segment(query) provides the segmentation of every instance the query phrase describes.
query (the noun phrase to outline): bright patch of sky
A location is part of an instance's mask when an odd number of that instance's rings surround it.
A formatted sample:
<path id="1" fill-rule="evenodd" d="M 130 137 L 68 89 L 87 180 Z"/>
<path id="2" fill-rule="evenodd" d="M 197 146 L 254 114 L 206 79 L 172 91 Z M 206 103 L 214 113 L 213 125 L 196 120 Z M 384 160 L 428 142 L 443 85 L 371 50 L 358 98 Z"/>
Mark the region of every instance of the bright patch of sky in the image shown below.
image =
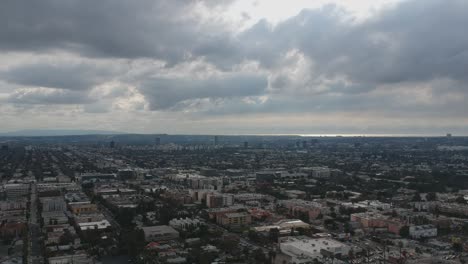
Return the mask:
<path id="1" fill-rule="evenodd" d="M 241 28 L 239 29 L 246 29 L 262 19 L 267 19 L 270 23 L 275 24 L 294 16 L 304 9 L 312 9 L 321 8 L 330 5 L 335 5 L 343 9 L 359 21 L 360 20 L 368 18 L 383 8 L 386 8 L 404 0 L 287 0 L 236 0 L 227 12 L 229 17 L 235 21 L 242 21 Z"/>

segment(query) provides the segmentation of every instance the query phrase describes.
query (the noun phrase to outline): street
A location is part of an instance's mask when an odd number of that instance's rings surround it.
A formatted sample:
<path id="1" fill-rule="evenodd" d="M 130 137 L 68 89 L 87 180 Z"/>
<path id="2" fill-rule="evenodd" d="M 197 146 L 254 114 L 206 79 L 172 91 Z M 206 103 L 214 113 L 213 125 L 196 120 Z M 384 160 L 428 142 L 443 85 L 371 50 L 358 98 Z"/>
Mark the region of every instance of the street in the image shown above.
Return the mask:
<path id="1" fill-rule="evenodd" d="M 39 240 L 39 236 L 41 235 L 40 227 L 37 221 L 37 200 L 36 185 L 34 182 L 31 186 L 30 203 L 30 212 L 28 224 L 29 230 L 28 238 L 29 238 L 28 244 L 29 248 L 28 253 L 28 263 L 37 264 L 43 263 L 43 257 L 41 251 Z"/>

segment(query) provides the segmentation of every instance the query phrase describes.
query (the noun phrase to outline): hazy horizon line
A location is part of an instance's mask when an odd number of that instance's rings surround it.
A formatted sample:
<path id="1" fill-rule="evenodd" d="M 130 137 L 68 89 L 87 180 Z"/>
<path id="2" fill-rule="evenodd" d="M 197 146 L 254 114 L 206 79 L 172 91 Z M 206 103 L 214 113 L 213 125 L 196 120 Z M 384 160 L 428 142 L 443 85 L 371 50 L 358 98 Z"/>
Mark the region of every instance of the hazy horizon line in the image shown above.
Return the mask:
<path id="1" fill-rule="evenodd" d="M 170 135 L 181 136 L 185 135 L 202 136 L 286 136 L 309 137 L 371 137 L 369 138 L 376 137 L 448 137 L 449 134 L 437 134 L 431 133 L 427 134 L 417 133 L 216 133 L 218 134 L 210 133 L 172 133 L 150 132 L 131 132 L 107 130 L 79 129 L 23 129 L 21 130 L 0 132 L 0 137 L 3 134 L 11 134 L 25 132 L 35 132 L 33 131 L 42 132 L 58 132 L 56 135 L 40 135 L 40 132 L 35 135 L 17 135 L 17 137 L 39 136 L 48 137 L 57 136 L 75 136 L 98 135 L 152 135 Z M 450 137 L 468 137 L 468 135 L 461 134 L 459 135 L 450 135 Z M 61 135 L 60 132 L 69 131 L 69 134 L 65 133 Z M 74 130 L 78 134 L 72 134 Z M 16 135 L 6 135 L 14 137 Z"/>

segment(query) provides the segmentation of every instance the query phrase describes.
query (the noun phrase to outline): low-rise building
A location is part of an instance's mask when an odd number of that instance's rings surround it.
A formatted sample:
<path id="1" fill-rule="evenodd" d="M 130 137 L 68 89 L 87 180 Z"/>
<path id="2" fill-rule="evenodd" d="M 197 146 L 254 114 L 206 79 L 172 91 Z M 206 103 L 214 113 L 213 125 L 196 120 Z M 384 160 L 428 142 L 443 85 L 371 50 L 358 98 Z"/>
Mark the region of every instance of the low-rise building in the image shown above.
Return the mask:
<path id="1" fill-rule="evenodd" d="M 377 200 L 365 200 L 367 201 L 362 201 L 356 204 L 359 206 L 363 208 L 366 208 L 376 210 L 387 210 L 392 208 L 392 205 L 388 203 L 384 203 Z"/>
<path id="2" fill-rule="evenodd" d="M 6 195 L 6 198 L 10 200 L 15 199 L 26 196 L 29 194 L 30 185 L 28 184 L 16 183 L 12 183 L 10 184 L 5 184 L 3 185 L 3 189 Z"/>
<path id="3" fill-rule="evenodd" d="M 315 260 L 320 261 L 325 256 L 339 256 L 337 255 L 347 256 L 351 248 L 350 246 L 330 238 L 315 238 L 315 239 L 303 236 L 299 236 L 297 237 L 284 237 L 279 239 L 279 245 L 280 251 L 275 258 L 275 264 L 282 264 L 305 263 L 311 263 Z"/>
<path id="4" fill-rule="evenodd" d="M 207 207 L 212 208 L 220 207 L 231 206 L 233 205 L 233 196 L 234 195 L 230 194 L 211 193 L 206 195 L 206 203 Z"/>
<path id="5" fill-rule="evenodd" d="M 21 210 L 25 210 L 26 208 L 26 199 L 14 199 L 16 200 L 12 200 L 0 201 L 0 211 L 4 211 Z"/>
<path id="6" fill-rule="evenodd" d="M 180 230 L 185 230 L 198 227 L 204 223 L 197 219 L 192 219 L 188 218 L 182 219 L 183 218 L 179 219 L 171 219 L 173 220 L 169 221 L 169 225 L 174 228 Z"/>
<path id="7" fill-rule="evenodd" d="M 437 229 L 435 226 L 431 225 L 421 225 L 419 226 L 410 226 L 409 229 L 409 235 L 414 239 L 424 238 L 435 237 L 437 236 Z"/>
<path id="8" fill-rule="evenodd" d="M 111 225 L 108 220 L 104 219 L 102 220 L 89 222 L 85 222 L 77 223 L 78 226 L 81 231 L 92 230 L 103 230 L 111 226 Z"/>
<path id="9" fill-rule="evenodd" d="M 250 225 L 252 221 L 251 218 L 250 214 L 249 214 L 245 212 L 237 212 L 233 213 L 227 213 L 223 215 L 217 219 L 217 223 L 223 226 L 230 227 L 240 227 Z"/>
<path id="10" fill-rule="evenodd" d="M 264 226 L 254 227 L 254 230 L 258 232 L 267 232 L 271 230 L 272 229 L 278 229 L 281 233 L 281 231 L 285 231 L 290 233 L 291 230 L 301 228 L 307 229 L 310 228 L 310 225 L 298 219 L 283 219 L 272 225 L 268 225 Z"/>
<path id="11" fill-rule="evenodd" d="M 42 207 L 42 211 L 45 212 L 61 211 L 65 211 L 66 209 L 66 205 L 65 200 L 61 197 L 42 197 L 44 198 L 40 198 L 40 200 Z"/>
<path id="12" fill-rule="evenodd" d="M 91 264 L 95 262 L 90 258 L 90 257 L 85 254 L 74 254 L 72 255 L 67 255 L 52 257 L 48 258 L 48 263 L 51 264 Z"/>
<path id="13" fill-rule="evenodd" d="M 84 213 L 93 213 L 98 211 L 97 209 L 97 205 L 89 202 L 77 202 L 75 203 L 69 203 L 70 210 L 73 214 L 78 215 Z"/>
<path id="14" fill-rule="evenodd" d="M 329 214 L 330 210 L 329 208 L 321 203 L 312 201 L 307 201 L 299 199 L 292 199 L 290 200 L 283 200 L 278 203 L 287 208 L 290 214 L 296 217 L 300 217 L 302 213 L 305 214 L 311 219 L 315 219 L 321 215 Z"/>
<path id="15" fill-rule="evenodd" d="M 110 222 L 108 221 L 102 213 L 96 212 L 90 212 L 92 213 L 80 214 L 74 216 L 74 221 L 78 229 L 82 231 L 89 230 L 103 230 L 111 226 Z"/>
<path id="16" fill-rule="evenodd" d="M 44 225 L 53 225 L 64 224 L 68 223 L 68 218 L 64 211 L 45 211 L 41 214 L 43 221 Z"/>
<path id="17" fill-rule="evenodd" d="M 365 213 L 361 213 L 351 214 L 351 221 L 361 223 L 362 227 L 365 228 L 383 228 L 388 226 L 386 219 L 389 218 L 381 214 L 372 212 L 367 212 Z"/>
<path id="18" fill-rule="evenodd" d="M 156 226 L 142 227 L 142 229 L 144 233 L 145 239 L 147 242 L 154 241 L 164 241 L 176 239 L 179 237 L 179 232 L 172 227 L 167 225 L 159 225 L 161 226 Z"/>
<path id="19" fill-rule="evenodd" d="M 223 208 L 217 208 L 207 209 L 206 212 L 208 213 L 209 219 L 217 221 L 218 218 L 227 213 L 232 213 L 237 212 L 241 210 L 246 210 L 246 207 L 241 205 L 234 205 L 234 206 Z"/>

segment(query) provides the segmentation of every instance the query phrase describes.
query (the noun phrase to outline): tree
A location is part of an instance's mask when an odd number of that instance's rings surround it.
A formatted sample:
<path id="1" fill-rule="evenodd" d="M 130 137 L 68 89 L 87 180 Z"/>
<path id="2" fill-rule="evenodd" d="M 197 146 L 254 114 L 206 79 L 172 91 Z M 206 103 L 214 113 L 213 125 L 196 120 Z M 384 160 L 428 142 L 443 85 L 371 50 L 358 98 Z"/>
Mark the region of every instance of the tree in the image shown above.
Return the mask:
<path id="1" fill-rule="evenodd" d="M 256 233 L 254 230 L 249 230 L 248 233 L 248 238 L 253 241 L 257 241 L 258 237 L 257 231 Z"/>
<path id="2" fill-rule="evenodd" d="M 464 225 L 462 227 L 462 232 L 466 235 L 468 235 L 468 223 L 464 223 Z"/>
<path id="3" fill-rule="evenodd" d="M 415 252 L 419 254 L 422 254 L 422 252 L 421 248 L 417 247 L 415 247 Z"/>
<path id="4" fill-rule="evenodd" d="M 115 217 L 117 221 L 122 226 L 131 226 L 132 224 L 133 219 L 135 215 L 135 212 L 131 209 L 122 209 Z"/>
<path id="5" fill-rule="evenodd" d="M 255 263 L 266 263 L 267 259 L 264 253 L 263 254 L 263 250 L 259 248 L 260 249 L 256 249 L 253 253 L 253 258 L 255 259 Z"/>
<path id="6" fill-rule="evenodd" d="M 137 256 L 142 250 L 145 244 L 145 238 L 143 230 L 139 229 L 135 229 L 131 230 L 126 230 L 126 232 L 122 232 L 121 238 L 125 245 L 127 249 L 130 256 Z"/>
<path id="7" fill-rule="evenodd" d="M 298 232 L 300 236 L 306 235 L 306 234 L 308 230 L 306 230 L 306 229 L 302 227 L 298 227 L 297 229 L 297 233 Z"/>
<path id="8" fill-rule="evenodd" d="M 429 192 L 428 194 L 427 192 L 426 199 L 428 201 L 435 201 L 437 200 L 437 196 L 435 192 Z"/>
<path id="9" fill-rule="evenodd" d="M 466 201 L 463 196 L 458 196 L 455 201 L 460 204 L 466 204 Z"/>
<path id="10" fill-rule="evenodd" d="M 453 245 L 453 249 L 458 252 L 462 252 L 463 250 L 463 245 L 460 243 L 454 243 Z"/>
<path id="11" fill-rule="evenodd" d="M 400 230 L 399 234 L 400 234 L 401 237 L 408 238 L 409 236 L 409 226 L 403 226 Z"/>
<path id="12" fill-rule="evenodd" d="M 412 201 L 421 201 L 421 199 L 422 201 L 421 196 L 419 192 L 417 193 L 415 193 L 412 199 Z"/>
<path id="13" fill-rule="evenodd" d="M 66 245 L 70 244 L 74 242 L 74 237 L 68 229 L 65 229 L 64 233 L 60 236 L 59 241 L 61 245 Z"/>
<path id="14" fill-rule="evenodd" d="M 211 252 L 202 252 L 199 257 L 199 259 L 198 263 L 203 264 L 209 264 L 213 262 L 215 260 L 216 256 Z"/>
<path id="15" fill-rule="evenodd" d="M 270 250 L 268 253 L 269 261 L 270 263 L 274 263 L 273 262 L 276 256 L 276 252 L 274 250 Z"/>
<path id="16" fill-rule="evenodd" d="M 310 221 L 309 216 L 310 215 L 306 212 L 300 212 L 299 217 L 299 219 L 307 223 Z"/>
<path id="17" fill-rule="evenodd" d="M 274 242 L 278 242 L 279 233 L 279 229 L 275 228 L 271 228 L 273 229 L 270 229 L 269 234 L 270 239 Z"/>
<path id="18" fill-rule="evenodd" d="M 238 241 L 233 240 L 229 239 L 224 239 L 226 240 L 223 240 L 220 246 L 220 248 L 224 250 L 226 252 L 232 252 L 236 249 L 238 245 Z"/>
<path id="19" fill-rule="evenodd" d="M 349 222 L 345 222 L 344 226 L 342 227 L 344 227 L 344 231 L 347 233 L 350 233 L 351 235 L 355 235 L 353 234 L 355 233 L 351 226 Z"/>

